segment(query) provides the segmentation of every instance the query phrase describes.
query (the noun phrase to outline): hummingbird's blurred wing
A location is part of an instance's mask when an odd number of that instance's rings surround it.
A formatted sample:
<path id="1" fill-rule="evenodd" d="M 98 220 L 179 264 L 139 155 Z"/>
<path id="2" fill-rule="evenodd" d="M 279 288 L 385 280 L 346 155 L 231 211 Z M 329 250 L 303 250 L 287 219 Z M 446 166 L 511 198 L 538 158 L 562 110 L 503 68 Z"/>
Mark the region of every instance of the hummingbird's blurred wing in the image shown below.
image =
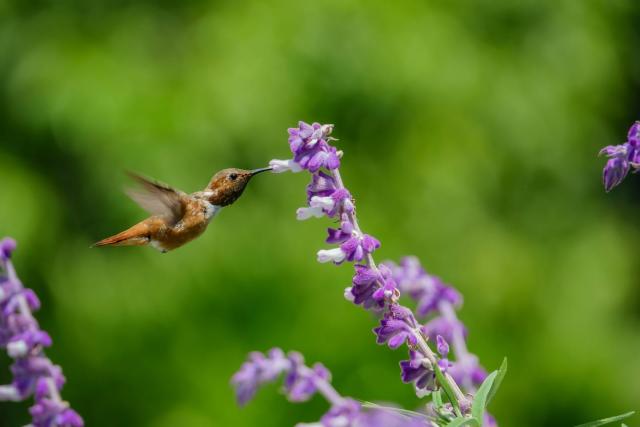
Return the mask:
<path id="1" fill-rule="evenodd" d="M 174 224 L 180 220 L 184 215 L 187 202 L 188 202 L 186 193 L 175 189 L 165 184 L 150 180 L 134 173 L 128 172 L 130 177 L 142 185 L 144 191 L 133 189 L 127 190 L 127 194 L 139 205 L 151 214 L 165 217 L 169 223 Z"/>

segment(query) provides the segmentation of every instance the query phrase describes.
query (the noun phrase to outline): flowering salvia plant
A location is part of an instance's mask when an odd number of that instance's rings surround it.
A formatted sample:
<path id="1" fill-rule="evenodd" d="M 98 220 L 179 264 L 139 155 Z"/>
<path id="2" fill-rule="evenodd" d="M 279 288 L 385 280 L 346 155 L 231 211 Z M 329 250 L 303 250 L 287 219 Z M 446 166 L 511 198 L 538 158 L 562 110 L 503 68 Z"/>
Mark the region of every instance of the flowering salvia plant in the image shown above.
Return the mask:
<path id="1" fill-rule="evenodd" d="M 405 258 L 397 265 L 392 262 L 377 264 L 372 255 L 381 245 L 376 238 L 362 231 L 356 215 L 353 198 L 343 182 L 339 168 L 343 153 L 331 145 L 333 126 L 300 122 L 298 127 L 289 129 L 289 145 L 294 158 L 287 160 L 273 160 L 269 163 L 276 173 L 288 171 L 297 172 L 305 170 L 311 173 L 311 181 L 307 188 L 307 206 L 297 210 L 298 220 L 324 216 L 338 221 L 339 227 L 327 229 L 326 243 L 337 246 L 318 251 L 317 258 L 320 263 L 353 263 L 355 271 L 351 286 L 345 289 L 344 296 L 348 301 L 380 315 L 379 325 L 373 330 L 377 343 L 395 349 L 406 346 L 409 358 L 400 363 L 402 381 L 413 385 L 418 396 L 432 396 L 431 403 L 425 410 L 426 418 L 409 417 L 412 425 L 448 425 L 453 422 L 471 425 L 496 425 L 492 417 L 484 411 L 506 371 L 506 362 L 500 371 L 487 375 L 475 356 L 467 351 L 465 342 L 466 330 L 456 316 L 455 309 L 463 302 L 460 294 L 436 277 L 427 274 L 415 258 Z M 271 358 L 258 357 L 255 353 L 233 380 L 240 403 L 246 402 L 260 383 L 275 378 L 274 370 L 266 368 L 267 375 L 263 377 L 256 365 Z M 341 402 L 328 398 L 331 408 L 320 425 L 332 426 L 330 414 L 343 412 Z M 403 291 L 417 302 L 417 315 L 399 301 Z M 361 425 L 358 416 L 346 417 L 344 426 Z M 417 320 L 428 316 L 432 318 L 424 325 Z M 455 357 L 450 359 L 450 341 Z M 353 401 L 346 400 L 355 412 Z M 298 400 L 288 392 L 291 400 Z"/>
<path id="2" fill-rule="evenodd" d="M 356 214 L 353 198 L 343 182 L 339 169 L 343 153 L 331 145 L 333 126 L 300 122 L 297 128 L 289 128 L 289 144 L 293 157 L 287 160 L 271 160 L 270 165 L 275 173 L 309 171 L 312 180 L 307 187 L 307 205 L 297 210 L 297 219 L 328 217 L 338 222 L 338 228 L 328 228 L 326 243 L 336 247 L 318 250 L 317 260 L 322 263 L 353 263 L 355 271 L 351 285 L 344 290 L 346 300 L 379 315 L 379 325 L 373 329 L 377 343 L 395 349 L 406 346 L 409 358 L 400 362 L 401 380 L 413 385 L 418 397 L 430 396 L 430 401 L 417 412 L 365 403 L 341 396 L 330 384 L 330 373 L 320 363 L 307 368 L 300 354 L 293 352 L 286 355 L 279 349 L 274 349 L 265 354 L 253 352 L 232 379 L 238 401 L 243 405 L 251 399 L 260 385 L 284 376 L 284 391 L 291 402 L 305 401 L 317 392 L 326 398 L 331 408 L 318 423 L 298 425 L 330 427 L 423 426 L 497 426 L 496 421 L 485 409 L 495 394 L 506 372 L 506 358 L 499 370 L 487 374 L 475 355 L 468 351 L 466 341 L 467 330 L 455 314 L 463 301 L 460 293 L 423 269 L 416 257 L 406 257 L 397 264 L 390 262 L 376 263 L 372 255 L 381 245 L 377 239 L 361 230 Z M 623 419 L 633 414 L 629 413 L 620 416 L 585 424 L 589 426 L 601 425 Z M 415 312 L 400 303 L 401 294 L 408 295 L 415 303 Z M 639 129 L 636 125 L 629 139 L 637 143 Z M 635 160 L 627 164 L 635 167 Z"/>
<path id="3" fill-rule="evenodd" d="M 43 349 L 53 344 L 50 336 L 40 328 L 32 313 L 40 308 L 40 302 L 32 290 L 24 288 L 16 273 L 11 260 L 11 255 L 17 245 L 13 239 L 5 238 L 0 243 L 0 348 L 4 348 L 14 361 L 11 367 L 13 378 L 12 384 L 0 386 L 0 401 L 22 401 L 33 395 L 36 403 L 30 408 L 32 420 L 31 427 L 80 427 L 84 425 L 82 418 L 70 408 L 68 403 L 61 399 L 60 392 L 65 382 L 61 368 L 53 363 L 45 354 Z"/>
<path id="4" fill-rule="evenodd" d="M 629 129 L 626 142 L 619 145 L 610 145 L 605 147 L 600 151 L 600 155 L 605 155 L 609 158 L 603 170 L 603 174 L 602 178 L 605 189 L 608 192 L 622 182 L 632 167 L 636 173 L 640 168 L 640 121 L 636 121 Z"/>

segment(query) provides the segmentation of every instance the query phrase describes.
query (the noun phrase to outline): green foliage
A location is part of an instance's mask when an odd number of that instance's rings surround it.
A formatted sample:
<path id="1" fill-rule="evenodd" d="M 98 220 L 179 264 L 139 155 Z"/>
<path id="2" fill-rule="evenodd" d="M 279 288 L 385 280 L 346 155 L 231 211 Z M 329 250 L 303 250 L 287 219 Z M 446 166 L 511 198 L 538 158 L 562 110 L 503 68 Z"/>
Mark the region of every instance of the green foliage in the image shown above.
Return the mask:
<path id="1" fill-rule="evenodd" d="M 488 375 L 477 391 L 475 395 L 473 400 L 471 413 L 473 417 L 479 420 L 482 420 L 484 415 L 488 399 L 488 396 L 491 391 L 492 387 L 497 375 L 497 370 Z"/>
<path id="2" fill-rule="evenodd" d="M 505 357 L 496 375 L 494 380 L 492 382 L 490 389 L 486 398 L 486 402 L 483 406 L 487 407 L 497 392 L 502 383 L 507 371 L 507 358 Z"/>
<path id="3" fill-rule="evenodd" d="M 631 411 L 617 416 L 607 418 L 578 425 L 577 427 L 595 427 L 613 423 L 619 421 L 623 420 L 630 417 L 635 414 L 635 411 Z M 624 426 L 624 424 L 621 425 Z"/>
<path id="4" fill-rule="evenodd" d="M 129 184 L 123 170 L 137 171 L 191 192 L 202 188 L 217 169 L 233 166 L 251 168 L 288 155 L 286 128 L 301 119 L 332 122 L 344 153 L 343 177 L 355 197 L 363 229 L 381 240 L 380 260 L 415 253 L 429 270 L 457 287 L 466 299 L 460 315 L 469 330 L 469 346 L 485 366 L 495 366 L 508 354 L 511 373 L 489 410 L 503 426 L 569 425 L 636 406 L 640 399 L 640 309 L 638 259 L 638 176 L 630 176 L 619 189 L 604 195 L 599 176 L 604 160 L 595 155 L 603 145 L 620 143 L 638 113 L 640 4 L 633 0 L 554 1 L 434 0 L 297 2 L 293 1 L 8 0 L 0 4 L 0 235 L 12 235 L 20 241 L 15 261 L 25 284 L 35 289 L 44 304 L 37 317 L 55 341 L 50 356 L 63 367 L 68 380 L 63 394 L 93 427 L 124 425 L 145 427 L 282 426 L 318 419 L 327 406 L 319 398 L 308 405 L 290 405 L 269 387 L 247 408 L 236 407 L 228 381 L 249 351 L 279 346 L 302 351 L 310 361 L 322 361 L 333 373 L 333 383 L 343 394 L 375 402 L 394 401 L 411 410 L 424 405 L 399 378 L 398 361 L 407 355 L 377 346 L 370 331 L 376 320 L 342 299 L 351 277 L 349 269 L 316 264 L 314 253 L 324 245 L 326 221 L 295 222 L 295 209 L 305 202 L 306 177 L 299 175 L 258 176 L 237 203 L 217 216 L 202 238 L 168 255 L 141 248 L 89 249 L 90 244 L 137 221 L 146 215 L 120 191 Z M 25 407 L 0 403 L 0 426 L 28 425 Z M 0 384 L 9 379 L 8 360 L 0 355 Z"/>
<path id="5" fill-rule="evenodd" d="M 481 427 L 481 423 L 477 419 L 473 417 L 469 418 L 465 417 L 460 417 L 456 418 L 446 425 L 446 427 L 455 427 L 472 426 Z"/>

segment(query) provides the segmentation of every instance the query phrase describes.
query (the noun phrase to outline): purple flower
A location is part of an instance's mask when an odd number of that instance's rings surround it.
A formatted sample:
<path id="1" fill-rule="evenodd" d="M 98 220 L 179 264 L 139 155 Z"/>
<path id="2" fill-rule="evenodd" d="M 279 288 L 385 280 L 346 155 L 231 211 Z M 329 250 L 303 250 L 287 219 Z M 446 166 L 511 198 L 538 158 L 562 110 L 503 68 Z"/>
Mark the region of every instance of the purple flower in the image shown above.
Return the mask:
<path id="1" fill-rule="evenodd" d="M 449 346 L 447 342 L 441 335 L 437 335 L 436 341 L 437 343 L 437 351 L 443 356 L 441 357 L 445 357 L 448 355 L 449 351 Z"/>
<path id="2" fill-rule="evenodd" d="M 339 248 L 344 252 L 346 260 L 358 262 L 363 260 L 367 255 L 373 252 L 380 247 L 380 242 L 373 237 L 367 234 L 362 234 L 364 235 L 353 236 L 343 243 Z"/>
<path id="3" fill-rule="evenodd" d="M 382 282 L 382 286 L 378 287 L 378 289 L 373 293 L 372 298 L 378 302 L 382 302 L 386 300 L 391 301 L 396 301 L 399 296 L 399 292 L 395 281 L 392 276 L 390 269 L 384 265 L 381 265 L 378 267 L 380 280 Z"/>
<path id="4" fill-rule="evenodd" d="M 329 196 L 334 193 L 337 189 L 336 183 L 332 176 L 329 175 L 322 171 L 320 171 L 312 174 L 312 182 L 308 185 L 306 189 L 307 193 L 307 202 L 310 202 L 311 198 L 315 196 L 322 197 Z"/>
<path id="5" fill-rule="evenodd" d="M 444 284 L 442 280 L 436 276 L 427 274 L 415 257 L 404 257 L 398 265 L 388 261 L 383 264 L 388 266 L 393 273 L 393 278 L 397 283 L 400 290 L 409 294 L 413 299 L 417 301 L 417 307 L 416 311 L 419 316 L 423 317 L 433 312 L 438 310 L 438 305 L 443 301 L 447 301 L 455 306 L 459 306 L 462 302 L 462 296 L 453 288 Z"/>
<path id="6" fill-rule="evenodd" d="M 289 129 L 289 142 L 290 148 L 294 156 L 293 160 L 298 167 L 312 172 L 316 172 L 322 168 L 331 170 L 339 168 L 340 163 L 339 156 L 335 147 L 329 145 L 330 135 L 333 129 L 333 125 L 320 125 L 318 122 L 311 125 L 301 121 L 298 127 Z M 272 167 L 276 166 L 278 172 L 285 170 L 294 170 L 290 165 L 284 165 L 281 163 L 272 163 Z"/>
<path id="7" fill-rule="evenodd" d="M 16 247 L 16 242 L 12 239 L 3 239 L 0 243 L 0 265 L 6 275 L 0 276 L 0 347 L 5 347 L 9 356 L 14 359 L 11 369 L 13 380 L 11 385 L 0 386 L 0 400 L 23 400 L 35 394 L 35 403 L 30 409 L 34 427 L 83 427 L 83 422 L 79 415 L 69 408 L 68 404 L 61 399 L 59 393 L 65 383 L 65 379 L 59 366 L 53 364 L 45 355 L 43 349 L 52 345 L 52 340 L 48 334 L 41 330 L 32 313 L 40 308 L 40 301 L 32 290 L 24 288 L 15 273 L 10 258 Z"/>
<path id="8" fill-rule="evenodd" d="M 291 367 L 285 379 L 285 390 L 289 399 L 294 402 L 299 402 L 306 401 L 317 392 L 317 382 L 330 382 L 330 373 L 322 364 L 316 363 L 313 368 L 309 368 L 304 365 L 304 359 L 302 355 L 296 352 L 292 352 L 289 357 Z"/>
<path id="9" fill-rule="evenodd" d="M 362 305 L 366 309 L 374 307 L 382 308 L 380 301 L 373 298 L 373 294 L 376 290 L 378 286 L 377 282 L 379 277 L 379 273 L 368 266 L 356 264 L 355 267 L 356 272 L 352 280 L 352 286 L 346 289 L 346 292 L 353 297 L 349 299 L 356 305 Z"/>
<path id="10" fill-rule="evenodd" d="M 453 341 L 454 330 L 459 329 L 465 338 L 467 335 L 467 329 L 459 320 L 451 321 L 443 316 L 439 316 L 434 318 L 422 326 L 422 331 L 430 340 L 434 341 L 439 334 L 448 341 Z"/>
<path id="11" fill-rule="evenodd" d="M 640 166 L 640 122 L 635 122 L 630 129 L 627 136 L 627 142 L 620 145 L 612 145 L 604 147 L 598 154 L 604 155 L 609 158 L 603 170 L 603 183 L 606 191 L 608 192 L 622 182 L 627 175 L 632 166 L 636 171 Z"/>
<path id="12" fill-rule="evenodd" d="M 345 189 L 339 189 L 327 196 L 312 196 L 309 202 L 309 208 L 299 208 L 297 211 L 297 217 L 300 221 L 312 217 L 321 217 L 325 215 L 329 217 L 334 217 L 338 214 L 347 213 L 351 213 L 353 210 L 353 206 L 349 192 Z"/>
<path id="13" fill-rule="evenodd" d="M 636 121 L 631 127 L 628 132 L 627 141 L 630 144 L 635 147 L 640 145 L 640 121 Z"/>
<path id="14" fill-rule="evenodd" d="M 345 219 L 341 224 L 340 228 L 336 229 L 330 228 L 327 229 L 328 236 L 326 240 L 325 239 L 326 243 L 335 244 L 343 243 L 351 237 L 353 233 L 353 226 L 351 222 Z"/>
<path id="15" fill-rule="evenodd" d="M 256 352 L 250 353 L 247 361 L 243 364 L 238 372 L 232 376 L 231 382 L 235 389 L 237 401 L 241 405 L 243 405 L 253 398 L 258 388 L 265 383 L 271 382 L 278 378 L 281 373 L 289 370 L 291 366 L 291 362 L 280 349 L 274 348 L 269 351 L 266 357 L 262 353 Z"/>
<path id="16" fill-rule="evenodd" d="M 415 330 L 416 323 L 410 310 L 397 304 L 392 304 L 381 320 L 379 326 L 373 330 L 377 337 L 376 343 L 381 344 L 386 344 L 392 349 L 396 349 L 407 341 L 411 345 L 417 345 L 417 339 Z"/>
<path id="17" fill-rule="evenodd" d="M 413 383 L 418 396 L 422 397 L 437 389 L 435 379 L 435 374 L 432 363 L 423 355 L 416 351 L 410 350 L 409 352 L 410 360 L 405 360 L 400 362 L 401 372 L 401 378 L 404 383 Z"/>
<path id="18" fill-rule="evenodd" d="M 448 370 L 449 374 L 453 377 L 456 383 L 465 385 L 470 382 L 472 387 L 479 387 L 487 376 L 487 372 L 479 363 L 477 356 L 471 354 L 463 359 L 452 363 Z"/>
<path id="19" fill-rule="evenodd" d="M 343 399 L 342 403 L 335 405 L 333 405 L 327 413 L 321 418 L 320 423 L 324 427 L 345 427 L 354 426 L 361 414 L 361 407 L 359 403 L 352 399 Z"/>
<path id="20" fill-rule="evenodd" d="M 17 244 L 15 240 L 11 238 L 4 238 L 0 243 L 0 259 L 4 261 L 8 260 L 11 256 L 12 252 L 16 249 Z"/>

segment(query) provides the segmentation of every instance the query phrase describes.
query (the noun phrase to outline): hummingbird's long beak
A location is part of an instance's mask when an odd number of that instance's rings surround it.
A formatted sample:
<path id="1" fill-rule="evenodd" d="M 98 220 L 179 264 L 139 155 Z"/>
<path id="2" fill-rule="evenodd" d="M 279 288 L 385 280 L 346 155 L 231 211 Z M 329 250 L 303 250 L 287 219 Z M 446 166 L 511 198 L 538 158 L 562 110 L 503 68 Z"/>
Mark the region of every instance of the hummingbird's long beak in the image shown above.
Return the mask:
<path id="1" fill-rule="evenodd" d="M 253 176 L 260 173 L 272 170 L 272 167 L 264 167 L 266 168 L 262 168 L 251 170 L 251 176 Z"/>

